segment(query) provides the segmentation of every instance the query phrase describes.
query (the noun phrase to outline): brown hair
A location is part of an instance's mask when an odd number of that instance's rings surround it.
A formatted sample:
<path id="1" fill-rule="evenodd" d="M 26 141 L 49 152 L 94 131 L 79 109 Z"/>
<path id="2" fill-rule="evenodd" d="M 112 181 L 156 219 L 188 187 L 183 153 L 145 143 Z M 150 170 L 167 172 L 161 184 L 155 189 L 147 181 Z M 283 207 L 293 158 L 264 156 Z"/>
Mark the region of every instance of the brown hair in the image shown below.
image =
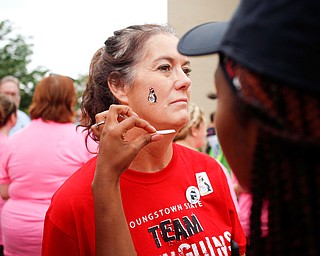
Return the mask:
<path id="1" fill-rule="evenodd" d="M 8 121 L 12 114 L 16 114 L 17 109 L 16 105 L 8 96 L 1 94 L 0 95 L 0 128 L 4 126 Z"/>
<path id="2" fill-rule="evenodd" d="M 76 103 L 76 93 L 73 80 L 68 77 L 59 75 L 52 75 L 45 78 L 37 84 L 32 100 L 32 102 L 29 108 L 29 111 L 31 119 L 41 118 L 45 121 L 54 121 L 60 123 L 65 123 L 73 121 L 74 111 L 74 107 Z"/>
<path id="3" fill-rule="evenodd" d="M 94 55 L 91 62 L 88 81 L 86 85 L 86 89 L 83 94 L 81 106 L 83 117 L 83 124 L 92 136 L 91 126 L 95 123 L 95 115 L 100 112 L 107 110 L 113 104 L 120 104 L 111 92 L 108 86 L 108 80 L 111 80 L 120 87 L 124 85 L 124 84 L 131 85 L 133 82 L 135 74 L 135 67 L 143 57 L 146 51 L 146 43 L 152 36 L 160 34 L 168 34 L 176 36 L 174 29 L 168 26 L 165 26 L 153 24 L 147 24 L 143 25 L 134 25 L 121 30 L 115 31 L 113 36 L 109 37 L 105 42 L 105 46 L 99 49 Z"/>

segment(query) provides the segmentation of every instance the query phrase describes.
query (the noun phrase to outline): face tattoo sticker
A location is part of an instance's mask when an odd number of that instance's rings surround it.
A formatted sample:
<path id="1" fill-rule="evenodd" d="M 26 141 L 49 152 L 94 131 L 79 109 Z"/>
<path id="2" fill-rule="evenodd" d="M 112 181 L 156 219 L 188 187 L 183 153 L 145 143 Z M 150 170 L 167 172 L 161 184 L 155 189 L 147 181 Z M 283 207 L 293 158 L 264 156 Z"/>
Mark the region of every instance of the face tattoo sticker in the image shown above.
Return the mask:
<path id="1" fill-rule="evenodd" d="M 148 100 L 150 103 L 156 103 L 157 101 L 157 95 L 156 97 L 155 92 L 153 88 L 151 87 L 149 87 L 149 91 Z"/>
<path id="2" fill-rule="evenodd" d="M 213 189 L 209 179 L 206 172 L 202 172 L 200 173 L 196 173 L 196 178 L 199 190 L 200 190 L 200 195 L 203 196 L 207 195 L 213 192 Z"/>
<path id="3" fill-rule="evenodd" d="M 193 186 L 191 186 L 187 188 L 186 193 L 186 197 L 189 203 L 193 204 L 197 204 L 195 203 L 199 202 L 200 198 L 200 193 L 197 187 Z"/>

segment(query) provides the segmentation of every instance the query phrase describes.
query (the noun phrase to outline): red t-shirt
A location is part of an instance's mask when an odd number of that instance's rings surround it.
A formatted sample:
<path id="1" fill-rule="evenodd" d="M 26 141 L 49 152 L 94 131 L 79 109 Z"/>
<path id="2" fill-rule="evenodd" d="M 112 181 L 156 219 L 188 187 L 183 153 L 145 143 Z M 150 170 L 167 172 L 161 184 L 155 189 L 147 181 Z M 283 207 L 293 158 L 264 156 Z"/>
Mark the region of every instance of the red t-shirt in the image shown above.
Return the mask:
<path id="1" fill-rule="evenodd" d="M 171 161 L 165 169 L 155 173 L 147 173 L 128 170 L 121 176 L 121 193 L 126 217 L 137 254 L 142 256 L 207 255 L 231 255 L 230 240 L 237 242 L 240 248 L 240 254 L 245 254 L 246 240 L 235 209 L 225 175 L 220 166 L 211 156 L 173 144 L 174 153 Z M 81 255 L 86 256 L 95 255 L 95 231 L 93 198 L 91 191 L 91 185 L 96 165 L 96 158 L 93 158 L 70 178 L 66 182 L 57 192 L 47 213 L 44 228 L 43 255 Z M 114 226 L 115 233 L 118 228 Z"/>

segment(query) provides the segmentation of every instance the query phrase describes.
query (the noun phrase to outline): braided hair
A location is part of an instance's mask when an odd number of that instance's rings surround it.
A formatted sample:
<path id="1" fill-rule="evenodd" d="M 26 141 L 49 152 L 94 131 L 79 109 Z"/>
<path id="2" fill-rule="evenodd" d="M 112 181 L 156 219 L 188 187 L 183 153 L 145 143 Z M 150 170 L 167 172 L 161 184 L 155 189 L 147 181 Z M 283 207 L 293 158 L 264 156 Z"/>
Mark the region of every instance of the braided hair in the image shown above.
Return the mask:
<path id="1" fill-rule="evenodd" d="M 320 235 L 320 162 L 318 158 L 320 153 L 320 95 L 316 93 L 291 87 L 261 76 L 231 61 L 226 65 L 233 69 L 234 75 L 239 81 L 238 86 L 235 90 L 238 100 L 244 107 L 245 115 L 250 116 L 258 121 L 258 133 L 254 156 L 254 160 L 251 173 L 251 190 L 253 198 L 250 220 L 250 245 L 248 255 L 270 255 L 274 256 L 293 255 L 319 255 L 318 242 Z M 268 202 L 268 234 L 265 238 L 261 238 L 261 217 L 263 202 Z"/>

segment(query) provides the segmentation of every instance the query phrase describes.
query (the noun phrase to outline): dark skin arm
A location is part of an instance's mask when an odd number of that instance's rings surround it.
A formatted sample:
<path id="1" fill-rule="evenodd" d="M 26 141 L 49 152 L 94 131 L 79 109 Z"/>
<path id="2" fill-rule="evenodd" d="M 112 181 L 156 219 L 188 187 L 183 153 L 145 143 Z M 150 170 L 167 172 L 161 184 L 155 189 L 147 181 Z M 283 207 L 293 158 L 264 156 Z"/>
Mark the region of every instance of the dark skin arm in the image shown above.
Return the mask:
<path id="1" fill-rule="evenodd" d="M 94 200 L 94 204 L 96 228 L 96 256 L 122 256 L 124 255 L 129 256 L 137 255 L 132 240 L 125 216 L 121 199 L 120 184 L 120 176 L 130 165 L 133 160 L 140 150 L 146 145 L 152 142 L 161 139 L 162 135 L 155 135 L 156 129 L 147 122 L 141 119 L 127 106 L 111 106 L 109 110 L 101 113 L 96 116 L 96 122 L 105 121 L 105 124 L 100 126 L 93 126 L 92 129 L 95 134 L 100 140 L 100 144 L 95 175 L 92 184 L 92 189 Z M 134 127 L 139 127 L 147 132 L 130 142 L 125 140 L 123 134 Z M 119 121 L 119 115 L 127 117 Z M 114 227 L 117 227 L 115 231 Z"/>

